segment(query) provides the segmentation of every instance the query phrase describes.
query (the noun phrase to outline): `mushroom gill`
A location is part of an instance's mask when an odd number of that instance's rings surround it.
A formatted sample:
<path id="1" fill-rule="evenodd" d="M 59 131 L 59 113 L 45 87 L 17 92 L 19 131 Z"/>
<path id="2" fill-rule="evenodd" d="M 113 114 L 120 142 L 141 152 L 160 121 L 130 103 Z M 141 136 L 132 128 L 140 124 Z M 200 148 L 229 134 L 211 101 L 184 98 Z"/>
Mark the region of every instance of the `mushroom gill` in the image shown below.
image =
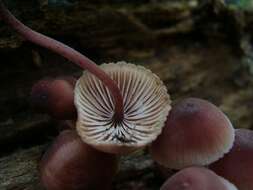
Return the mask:
<path id="1" fill-rule="evenodd" d="M 130 152 L 138 148 L 143 147 L 153 141 L 160 134 L 165 122 L 170 109 L 171 109 L 170 102 L 171 103 L 170 97 L 164 84 L 158 77 L 149 70 L 143 67 L 123 62 L 114 63 L 104 64 L 100 66 L 117 84 L 123 97 L 124 111 L 124 117 L 121 119 L 114 117 L 114 101 L 107 87 L 95 76 L 86 71 L 83 74 L 76 84 L 75 91 L 75 104 L 77 108 L 78 115 L 77 126 L 76 124 L 77 130 L 83 141 L 100 150 L 112 153 L 125 153 Z"/>

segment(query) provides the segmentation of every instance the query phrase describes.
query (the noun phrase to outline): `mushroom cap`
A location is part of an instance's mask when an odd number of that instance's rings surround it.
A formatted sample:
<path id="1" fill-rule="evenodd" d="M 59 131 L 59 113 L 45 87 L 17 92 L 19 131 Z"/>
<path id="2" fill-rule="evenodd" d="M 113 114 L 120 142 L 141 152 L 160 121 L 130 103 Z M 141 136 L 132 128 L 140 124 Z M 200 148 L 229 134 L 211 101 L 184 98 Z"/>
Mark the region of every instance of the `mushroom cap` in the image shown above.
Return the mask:
<path id="1" fill-rule="evenodd" d="M 187 98 L 174 105 L 168 117 L 166 124 L 161 134 L 152 144 L 150 149 L 153 158 L 160 164 L 172 169 L 179 169 L 191 166 L 201 166 L 209 164 L 217 160 L 230 150 L 234 141 L 234 129 L 225 114 L 214 105 L 204 100 L 196 98 Z"/>
<path id="2" fill-rule="evenodd" d="M 72 119 L 76 117 L 76 110 L 74 104 L 74 87 L 75 79 L 72 77 L 63 77 L 65 78 L 51 79 L 44 79 L 37 82 L 33 87 L 31 93 L 31 102 L 34 108 L 39 112 L 43 112 L 47 113 L 53 117 L 59 119 Z"/>
<path id="3" fill-rule="evenodd" d="M 236 185 L 240 190 L 252 190 L 253 188 L 253 131 L 246 129 L 236 129 L 235 132 L 235 141 L 233 147 L 229 153 L 227 154 L 221 159 L 214 163 L 210 165 L 210 169 L 211 169 L 217 173 L 217 174 L 226 178 Z"/>
<path id="4" fill-rule="evenodd" d="M 124 117 L 122 121 L 116 121 L 114 117 L 114 102 L 108 89 L 102 82 L 93 75 L 86 71 L 83 74 L 76 84 L 75 93 L 75 104 L 77 108 L 78 118 L 76 128 L 83 141 L 100 150 L 111 153 L 127 153 L 145 146 L 155 140 L 160 133 L 170 109 L 170 97 L 167 92 L 167 90 L 163 83 L 155 74 L 141 66 L 130 64 L 123 62 L 116 63 L 104 64 L 100 66 L 117 84 L 123 96 L 124 112 Z"/>
<path id="5" fill-rule="evenodd" d="M 118 160 L 116 156 L 111 154 L 104 153 L 96 150 L 84 143 L 75 131 L 66 130 L 62 132 L 56 139 L 53 144 L 49 149 L 44 155 L 40 163 L 40 178 L 43 185 L 47 190 L 91 190 L 110 189 L 113 178 L 117 172 L 118 164 Z"/>
<path id="6" fill-rule="evenodd" d="M 177 173 L 166 181 L 162 186 L 160 190 L 238 190 L 235 186 L 225 179 L 217 175 L 213 172 L 212 171 L 205 168 L 197 167 L 191 167 L 182 170 Z"/>
<path id="7" fill-rule="evenodd" d="M 57 118 L 62 118 L 66 119 L 66 118 L 70 119 L 75 118 L 76 114 L 76 110 L 74 104 L 74 87 L 68 80 L 60 79 L 56 79 L 51 83 L 50 88 L 50 96 L 49 103 L 50 107 L 51 115 Z"/>

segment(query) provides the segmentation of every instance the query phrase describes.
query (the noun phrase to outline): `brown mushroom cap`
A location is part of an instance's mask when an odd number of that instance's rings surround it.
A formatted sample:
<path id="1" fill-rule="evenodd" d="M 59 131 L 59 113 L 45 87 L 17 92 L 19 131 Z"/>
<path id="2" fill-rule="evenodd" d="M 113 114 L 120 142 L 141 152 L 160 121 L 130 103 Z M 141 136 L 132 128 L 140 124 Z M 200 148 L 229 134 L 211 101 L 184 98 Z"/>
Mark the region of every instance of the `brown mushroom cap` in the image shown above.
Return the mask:
<path id="1" fill-rule="evenodd" d="M 217 174 L 226 178 L 232 182 L 241 190 L 252 190 L 253 188 L 253 131 L 246 129 L 236 129 L 235 134 L 235 140 L 234 145 L 230 152 L 227 154 L 221 159 L 214 163 L 210 165 L 210 169 L 211 169 L 217 173 Z"/>
<path id="2" fill-rule="evenodd" d="M 191 167 L 182 170 L 167 180 L 163 185 L 160 190 L 238 190 L 235 186 L 225 179 L 217 175 L 213 172 L 212 171 L 205 168 L 197 167 Z"/>
<path id="3" fill-rule="evenodd" d="M 98 151 L 92 148 L 88 145 L 84 143 L 76 133 L 77 132 L 68 130 L 61 133 L 54 142 L 53 144 L 43 157 L 40 166 L 40 175 L 41 181 L 44 187 L 48 190 L 97 190 L 104 189 L 108 190 L 111 186 L 112 180 L 117 171 L 118 161 L 116 156 Z"/>
<path id="4" fill-rule="evenodd" d="M 49 101 L 51 108 L 51 115 L 56 117 L 63 118 L 72 118 L 75 116 L 76 112 L 75 113 L 74 98 L 74 89 L 72 85 L 68 81 L 61 79 L 55 79 L 51 84 L 51 95 Z"/>
<path id="5" fill-rule="evenodd" d="M 74 119 L 76 116 L 76 110 L 74 104 L 74 87 L 75 79 L 70 77 L 64 77 L 66 78 L 52 79 L 47 79 L 41 80 L 34 85 L 32 89 L 31 96 L 31 102 L 33 107 L 39 112 L 43 112 L 47 113 L 53 117 L 59 119 Z"/>
<path id="6" fill-rule="evenodd" d="M 234 130 L 228 118 L 214 105 L 205 100 L 194 98 L 187 98 L 177 103 L 172 109 L 167 120 L 166 125 L 163 129 L 162 134 L 151 144 L 151 153 L 155 161 L 166 167 L 174 169 L 179 169 L 195 165 L 200 166 L 209 164 L 217 160 L 230 150 L 233 144 L 234 138 Z"/>
<path id="7" fill-rule="evenodd" d="M 149 70 L 148 70 L 143 67 L 125 63 L 126 62 L 117 62 L 119 63 L 103 64 L 101 67 L 118 85 L 123 97 L 124 109 L 124 119 L 119 121 L 114 117 L 114 102 L 107 88 L 95 76 L 85 71 L 83 75 L 78 81 L 75 90 L 75 102 L 78 112 L 77 130 L 83 141 L 100 150 L 111 153 L 125 153 L 133 151 L 150 143 L 160 134 L 166 120 L 166 118 L 170 109 L 170 97 L 167 93 L 166 87 L 158 77 Z"/>

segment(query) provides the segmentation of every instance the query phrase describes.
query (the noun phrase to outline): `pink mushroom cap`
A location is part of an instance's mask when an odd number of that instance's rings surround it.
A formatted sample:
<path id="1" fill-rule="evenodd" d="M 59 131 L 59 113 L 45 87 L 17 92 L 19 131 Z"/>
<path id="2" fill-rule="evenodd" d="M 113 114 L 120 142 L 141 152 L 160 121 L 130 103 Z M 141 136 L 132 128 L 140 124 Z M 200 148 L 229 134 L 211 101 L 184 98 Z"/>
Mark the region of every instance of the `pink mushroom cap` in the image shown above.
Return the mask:
<path id="1" fill-rule="evenodd" d="M 197 167 L 191 167 L 182 170 L 177 173 L 166 181 L 162 186 L 160 190 L 238 190 L 235 186 L 225 179 L 217 175 L 213 172 L 212 171 L 205 168 Z"/>
<path id="2" fill-rule="evenodd" d="M 211 169 L 217 173 L 217 174 L 226 178 L 232 182 L 241 190 L 252 190 L 253 188 L 253 131 L 246 129 L 236 129 L 235 134 L 235 140 L 234 145 L 230 152 L 227 154 L 221 159 L 214 163 L 210 165 L 210 169 Z"/>
<path id="3" fill-rule="evenodd" d="M 214 105 L 205 100 L 194 98 L 187 98 L 174 105 L 168 117 L 165 126 L 161 134 L 151 145 L 151 154 L 155 161 L 168 168 L 175 169 L 180 169 L 191 166 L 200 166 L 207 165 L 219 159 L 220 158 L 231 149 L 234 141 L 234 129 L 231 123 L 224 113 L 221 111 Z"/>
<path id="4" fill-rule="evenodd" d="M 74 104 L 74 79 L 68 78 L 60 78 L 58 79 L 47 79 L 41 80 L 34 85 L 32 89 L 31 96 L 31 102 L 33 107 L 39 112 L 43 112 L 47 113 L 53 117 L 59 119 L 74 119 L 76 116 L 76 110 Z"/>
<path id="5" fill-rule="evenodd" d="M 118 158 L 114 155 L 109 154 L 98 151 L 92 148 L 88 145 L 84 143 L 75 131 L 68 130 L 61 132 L 47 152 L 44 155 L 40 163 L 40 178 L 43 186 L 48 190 L 98 190 L 103 189 L 107 190 L 111 189 L 112 182 L 113 178 L 116 174 L 118 169 Z"/>

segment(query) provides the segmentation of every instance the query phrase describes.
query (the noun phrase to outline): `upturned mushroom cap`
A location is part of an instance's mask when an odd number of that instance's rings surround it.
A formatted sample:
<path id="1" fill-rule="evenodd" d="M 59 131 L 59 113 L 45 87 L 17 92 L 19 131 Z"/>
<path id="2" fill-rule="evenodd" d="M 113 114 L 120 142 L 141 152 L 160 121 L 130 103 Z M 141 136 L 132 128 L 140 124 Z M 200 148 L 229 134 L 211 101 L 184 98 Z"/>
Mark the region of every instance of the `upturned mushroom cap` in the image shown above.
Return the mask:
<path id="1" fill-rule="evenodd" d="M 160 190 L 238 190 L 235 186 L 225 179 L 217 175 L 213 172 L 212 171 L 205 168 L 197 167 L 191 167 L 182 170 L 167 180 L 163 185 Z"/>
<path id="2" fill-rule="evenodd" d="M 210 166 L 210 170 L 211 169 L 217 173 L 217 174 L 226 178 L 236 185 L 240 190 L 252 190 L 253 188 L 253 131 L 246 129 L 236 129 L 235 134 L 235 140 L 234 145 L 230 152 L 227 154 L 221 159 L 211 165 Z"/>
<path id="3" fill-rule="evenodd" d="M 194 98 L 187 98 L 177 103 L 172 109 L 167 120 L 166 125 L 163 129 L 162 134 L 152 143 L 151 150 L 152 157 L 160 164 L 173 169 L 179 169 L 191 166 L 200 166 L 209 164 L 217 160 L 230 150 L 234 141 L 234 130 L 228 118 L 214 105 L 205 100 Z"/>
<path id="4" fill-rule="evenodd" d="M 101 189 L 110 190 L 112 181 L 117 171 L 118 164 L 118 160 L 116 156 L 98 151 L 83 142 L 79 136 L 73 131 L 68 130 L 62 132 L 56 139 L 53 144 L 43 157 L 40 163 L 40 178 L 43 185 L 47 190 L 99 190 Z"/>
<path id="5" fill-rule="evenodd" d="M 124 109 L 124 116 L 122 120 L 117 120 L 114 116 L 114 102 L 107 88 L 95 76 L 85 71 L 82 76 L 78 81 L 75 90 L 75 103 L 78 113 L 77 130 L 83 141 L 100 150 L 111 153 L 125 153 L 133 151 L 150 143 L 160 134 L 166 120 L 166 118 L 170 109 L 170 97 L 167 92 L 166 88 L 161 80 L 149 70 L 148 70 L 143 67 L 123 62 L 116 63 L 104 64 L 100 66 L 118 85 L 123 97 Z"/>

